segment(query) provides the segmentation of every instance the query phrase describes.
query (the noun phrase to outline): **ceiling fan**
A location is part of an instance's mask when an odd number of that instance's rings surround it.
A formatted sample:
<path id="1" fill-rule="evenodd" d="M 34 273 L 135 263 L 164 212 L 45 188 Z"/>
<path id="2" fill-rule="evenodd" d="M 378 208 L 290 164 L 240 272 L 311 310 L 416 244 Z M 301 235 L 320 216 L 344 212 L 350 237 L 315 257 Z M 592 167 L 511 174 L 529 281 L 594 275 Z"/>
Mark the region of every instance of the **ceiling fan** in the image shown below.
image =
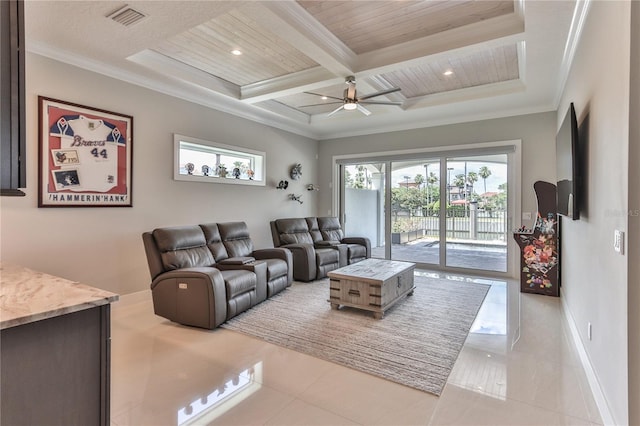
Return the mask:
<path id="1" fill-rule="evenodd" d="M 345 82 L 348 86 L 344 91 L 343 98 L 326 95 L 310 92 L 304 92 L 304 93 L 323 97 L 323 99 L 330 99 L 337 100 L 334 102 L 327 102 L 300 106 L 300 108 L 336 104 L 342 104 L 327 115 L 330 116 L 341 110 L 345 110 L 349 111 L 354 110 L 358 110 L 367 116 L 368 116 L 372 113 L 362 105 L 365 104 L 388 105 L 402 105 L 402 102 L 380 101 L 372 101 L 368 99 L 400 91 L 402 89 L 397 87 L 362 96 L 357 96 L 355 80 L 354 76 L 347 77 Z"/>

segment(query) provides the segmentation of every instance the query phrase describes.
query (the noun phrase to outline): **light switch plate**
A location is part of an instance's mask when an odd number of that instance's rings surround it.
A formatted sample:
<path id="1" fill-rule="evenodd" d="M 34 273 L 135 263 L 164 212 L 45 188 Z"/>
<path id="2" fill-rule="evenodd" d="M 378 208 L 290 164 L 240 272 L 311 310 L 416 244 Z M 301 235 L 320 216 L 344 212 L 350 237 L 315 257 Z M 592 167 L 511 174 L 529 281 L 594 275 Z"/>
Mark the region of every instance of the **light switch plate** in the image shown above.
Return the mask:
<path id="1" fill-rule="evenodd" d="M 530 220 L 532 219 L 532 215 L 531 212 L 523 212 L 522 215 L 522 220 Z"/>
<path id="2" fill-rule="evenodd" d="M 624 254 L 624 232 L 620 230 L 614 230 L 614 250 L 620 254 Z"/>

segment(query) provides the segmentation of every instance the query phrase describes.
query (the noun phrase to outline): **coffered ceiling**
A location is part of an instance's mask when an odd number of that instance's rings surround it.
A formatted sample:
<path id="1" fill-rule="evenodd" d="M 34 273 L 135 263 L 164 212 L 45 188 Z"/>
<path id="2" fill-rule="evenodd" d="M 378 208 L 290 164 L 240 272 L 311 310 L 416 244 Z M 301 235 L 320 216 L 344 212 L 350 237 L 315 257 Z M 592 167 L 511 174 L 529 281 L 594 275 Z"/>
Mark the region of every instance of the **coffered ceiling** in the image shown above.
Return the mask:
<path id="1" fill-rule="evenodd" d="M 575 1 L 475 1 L 463 0 L 427 1 L 118 1 L 26 1 L 27 50 L 254 120 L 318 139 L 435 125 L 554 109 L 569 63 Z M 364 104 L 370 116 L 358 110 L 330 113 L 342 104 L 349 76 L 354 76 L 357 98 L 396 88 L 400 90 L 366 100 L 399 105 Z"/>

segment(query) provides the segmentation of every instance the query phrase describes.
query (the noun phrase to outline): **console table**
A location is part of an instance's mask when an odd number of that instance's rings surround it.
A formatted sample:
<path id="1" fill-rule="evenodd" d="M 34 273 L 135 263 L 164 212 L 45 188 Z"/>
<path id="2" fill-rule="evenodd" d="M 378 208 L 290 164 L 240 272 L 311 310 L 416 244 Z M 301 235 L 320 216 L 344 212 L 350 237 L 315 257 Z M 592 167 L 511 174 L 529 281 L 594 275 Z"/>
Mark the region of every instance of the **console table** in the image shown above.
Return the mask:
<path id="1" fill-rule="evenodd" d="M 0 264 L 0 407 L 0 425 L 109 425 L 110 371 L 110 304 L 118 299 L 118 295 L 107 291 L 14 265 Z"/>

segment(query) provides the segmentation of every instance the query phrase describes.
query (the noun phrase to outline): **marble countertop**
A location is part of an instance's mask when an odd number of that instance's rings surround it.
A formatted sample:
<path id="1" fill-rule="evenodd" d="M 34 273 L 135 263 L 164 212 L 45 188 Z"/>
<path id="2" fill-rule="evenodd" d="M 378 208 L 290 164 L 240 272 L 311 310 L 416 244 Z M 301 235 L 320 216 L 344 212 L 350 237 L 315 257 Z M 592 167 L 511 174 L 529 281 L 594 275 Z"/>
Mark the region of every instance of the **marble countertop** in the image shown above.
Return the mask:
<path id="1" fill-rule="evenodd" d="M 8 264 L 0 264 L 0 330 L 87 309 L 117 301 L 119 296 L 114 293 L 62 278 L 36 271 L 20 266 Z"/>

